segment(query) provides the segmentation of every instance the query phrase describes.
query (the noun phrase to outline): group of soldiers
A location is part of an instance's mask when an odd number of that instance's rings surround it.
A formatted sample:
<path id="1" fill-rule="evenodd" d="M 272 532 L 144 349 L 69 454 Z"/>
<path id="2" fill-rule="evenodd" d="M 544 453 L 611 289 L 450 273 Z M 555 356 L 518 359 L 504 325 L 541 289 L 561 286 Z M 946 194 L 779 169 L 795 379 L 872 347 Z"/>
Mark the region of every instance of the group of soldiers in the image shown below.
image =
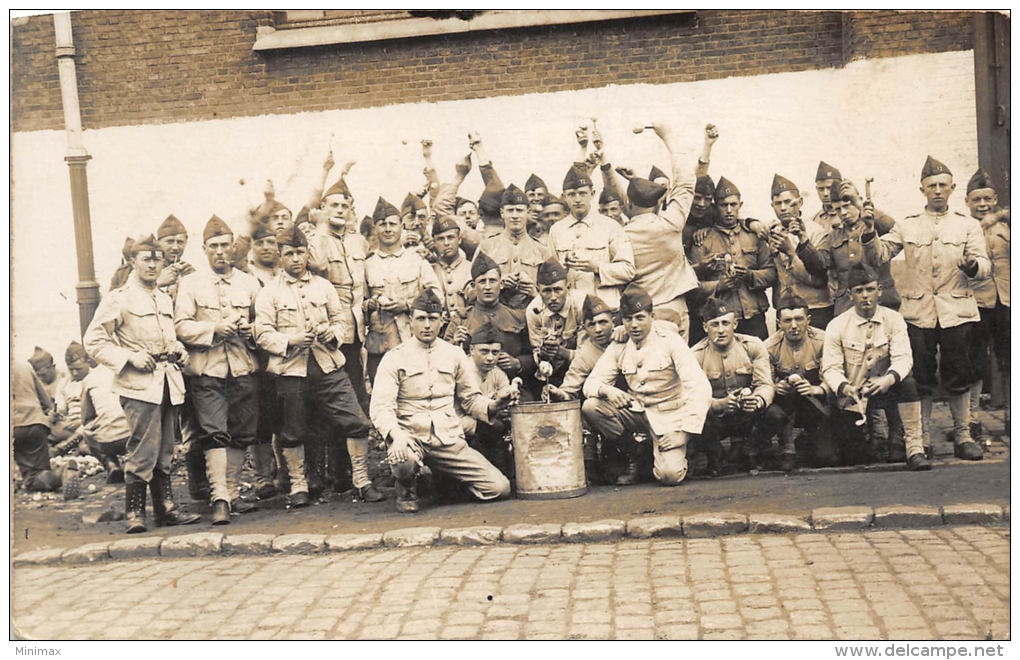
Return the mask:
<path id="1" fill-rule="evenodd" d="M 158 524 L 189 524 L 200 518 L 175 504 L 169 477 L 176 439 L 184 438 L 191 496 L 210 499 L 214 525 L 257 506 L 241 493 L 241 469 L 250 456 L 260 500 L 286 491 L 291 507 L 303 507 L 328 481 L 370 503 L 386 499 L 369 476 L 367 457 L 372 430 L 386 442 L 399 512 L 418 511 L 417 478 L 421 468 L 464 485 L 480 501 L 506 497 L 514 470 L 508 407 L 521 402 L 580 400 L 585 429 L 584 456 L 588 478 L 629 485 L 651 477 L 666 485 L 680 484 L 688 473 L 688 446 L 702 451 L 708 476 L 736 467 L 852 464 L 875 459 L 876 438 L 888 461 L 906 462 L 911 470 L 930 470 L 930 412 L 937 385 L 948 393 L 956 457 L 971 461 L 983 458 L 973 422 L 990 342 L 1009 392 L 1009 213 L 999 205 L 991 178 L 980 169 L 966 185 L 967 215 L 949 208 L 954 176 L 930 156 L 919 174 L 924 211 L 895 222 L 829 164 L 820 163 L 814 184 L 823 208 L 808 220 L 797 184 L 776 174 L 771 187 L 774 220 L 745 218 L 737 185 L 707 175 L 717 128 L 707 125 L 698 164 L 683 162 L 678 136 L 666 123 L 649 125 L 671 154 L 669 174 L 654 167 L 646 179 L 607 161 L 601 135 L 587 127 L 577 132 L 580 151 L 557 196 L 534 174 L 523 187 L 503 184 L 476 133 L 452 180 L 441 182 L 431 161 L 431 142 L 423 141 L 427 185 L 408 194 L 400 209 L 379 197 L 372 214 L 358 223 L 345 165 L 340 179 L 296 215 L 269 190 L 240 233 L 215 215 L 206 223 L 201 245 L 209 264 L 190 266 L 182 258 L 189 234 L 172 214 L 155 233 L 125 243 L 124 260 L 81 343 L 69 347 L 63 397 L 38 397 L 40 413 L 15 429 L 15 458 L 30 488 L 53 486 L 38 447 L 79 437 L 125 487 L 127 532 L 145 531 L 147 489 Z M 46 422 L 45 411 L 76 397 L 77 428 Z M 477 202 L 457 195 L 474 158 L 486 187 Z M 56 379 L 39 368 L 49 355 L 37 353 L 17 397 Z M 906 277 L 894 282 L 888 262 L 903 251 Z M 767 333 L 770 288 L 778 331 Z M 595 168 L 603 184 L 596 200 Z"/>

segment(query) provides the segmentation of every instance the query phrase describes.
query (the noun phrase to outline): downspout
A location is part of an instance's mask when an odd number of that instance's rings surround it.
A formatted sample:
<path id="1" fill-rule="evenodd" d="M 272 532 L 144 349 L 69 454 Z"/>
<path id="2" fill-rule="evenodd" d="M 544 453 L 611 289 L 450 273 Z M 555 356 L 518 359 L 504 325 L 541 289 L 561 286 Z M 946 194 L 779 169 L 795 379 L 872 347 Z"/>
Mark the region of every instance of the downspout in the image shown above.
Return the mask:
<path id="1" fill-rule="evenodd" d="M 80 327 L 83 335 L 92 319 L 100 300 L 99 286 L 95 276 L 87 175 L 87 161 L 91 158 L 83 144 L 80 110 L 76 77 L 75 55 L 70 12 L 54 13 L 55 40 L 64 123 L 68 142 L 67 154 L 64 159 L 68 164 L 71 188 L 72 208 L 79 280 L 76 286 L 76 296 L 79 309 Z"/>

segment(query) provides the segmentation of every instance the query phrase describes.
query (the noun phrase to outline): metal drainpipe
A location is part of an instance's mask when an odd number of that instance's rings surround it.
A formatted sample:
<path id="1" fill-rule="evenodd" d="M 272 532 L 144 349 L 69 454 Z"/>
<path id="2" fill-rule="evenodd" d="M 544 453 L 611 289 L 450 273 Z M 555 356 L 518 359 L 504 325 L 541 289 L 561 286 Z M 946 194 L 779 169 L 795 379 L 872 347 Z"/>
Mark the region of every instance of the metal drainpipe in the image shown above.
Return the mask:
<path id="1" fill-rule="evenodd" d="M 91 158 L 83 144 L 82 131 L 74 57 L 75 53 L 70 12 L 54 13 L 56 48 L 64 121 L 68 142 L 67 154 L 64 159 L 69 169 L 79 282 L 76 286 L 76 295 L 79 308 L 80 326 L 83 335 L 92 319 L 100 300 L 99 286 L 95 276 L 87 175 L 87 163 Z"/>

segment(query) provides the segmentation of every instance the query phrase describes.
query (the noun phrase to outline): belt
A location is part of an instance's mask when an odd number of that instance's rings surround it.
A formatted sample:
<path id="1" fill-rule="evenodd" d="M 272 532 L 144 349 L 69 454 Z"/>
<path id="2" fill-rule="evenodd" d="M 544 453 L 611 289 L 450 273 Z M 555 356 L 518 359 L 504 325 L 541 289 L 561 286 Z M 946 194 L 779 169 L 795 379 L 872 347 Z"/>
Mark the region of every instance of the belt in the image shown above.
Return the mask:
<path id="1" fill-rule="evenodd" d="M 169 352 L 163 352 L 165 353 L 150 354 L 154 361 L 159 362 L 163 362 L 167 363 L 176 364 L 181 360 L 177 353 Z"/>

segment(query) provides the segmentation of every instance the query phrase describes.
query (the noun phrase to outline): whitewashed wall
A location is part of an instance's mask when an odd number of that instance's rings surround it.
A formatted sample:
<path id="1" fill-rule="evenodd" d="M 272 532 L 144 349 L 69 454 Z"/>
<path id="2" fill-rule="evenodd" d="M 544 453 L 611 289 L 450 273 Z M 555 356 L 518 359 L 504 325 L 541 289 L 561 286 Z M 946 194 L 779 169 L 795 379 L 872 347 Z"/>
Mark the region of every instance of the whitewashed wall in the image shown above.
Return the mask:
<path id="1" fill-rule="evenodd" d="M 668 118 L 684 134 L 693 166 L 706 122 L 716 123 L 723 133 L 713 152 L 711 175 L 725 175 L 742 189 L 747 215 L 770 216 L 769 191 L 774 171 L 792 179 L 801 187 L 809 214 L 818 208 L 812 184 L 818 160 L 825 159 L 862 187 L 865 176 L 873 176 L 875 204 L 897 217 L 920 210 L 919 172 L 928 153 L 948 164 L 960 184 L 952 205 L 963 210 L 963 186 L 978 163 L 972 50 L 854 62 L 845 68 L 668 85 L 625 85 L 591 90 L 345 111 L 264 116 L 208 122 L 119 127 L 85 132 L 84 141 L 92 156 L 88 169 L 97 277 L 105 292 L 125 236 L 152 232 L 171 211 L 185 223 L 193 237 L 184 258 L 201 263 L 200 232 L 213 212 L 237 226 L 248 198 L 258 199 L 266 177 L 276 181 L 280 199 L 298 211 L 331 143 L 338 165 L 348 158 L 359 161 L 348 178 L 360 215 L 370 214 L 379 194 L 398 206 L 408 190 L 422 184 L 419 138 L 433 138 L 440 176 L 449 178 L 454 160 L 467 152 L 466 132 L 478 130 L 503 180 L 521 185 L 533 170 L 557 192 L 576 151 L 573 128 L 595 115 L 613 163 L 630 165 L 643 175 L 653 163 L 667 169 L 667 153 L 652 133 L 633 135 L 632 127 L 657 117 Z M 75 246 L 63 131 L 13 134 L 12 262 L 15 359 L 26 357 L 37 343 L 59 356 L 77 333 Z M 474 172 L 461 190 L 466 197 L 477 197 L 483 186 Z"/>

